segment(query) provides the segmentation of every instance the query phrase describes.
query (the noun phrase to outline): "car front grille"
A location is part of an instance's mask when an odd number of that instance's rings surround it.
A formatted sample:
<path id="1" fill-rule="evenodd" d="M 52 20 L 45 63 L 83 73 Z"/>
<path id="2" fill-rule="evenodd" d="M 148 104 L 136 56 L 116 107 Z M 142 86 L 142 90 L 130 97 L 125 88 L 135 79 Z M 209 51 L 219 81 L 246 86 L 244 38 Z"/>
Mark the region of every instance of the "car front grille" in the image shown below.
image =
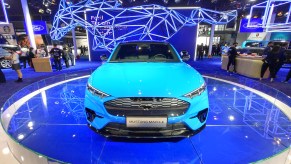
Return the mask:
<path id="1" fill-rule="evenodd" d="M 169 117 L 174 117 L 179 116 L 185 114 L 190 104 L 187 102 L 179 99 L 173 98 L 117 98 L 119 99 L 115 99 L 105 102 L 104 105 L 108 113 L 115 116 L 142 115 L 150 116 L 159 115 L 166 115 Z"/>

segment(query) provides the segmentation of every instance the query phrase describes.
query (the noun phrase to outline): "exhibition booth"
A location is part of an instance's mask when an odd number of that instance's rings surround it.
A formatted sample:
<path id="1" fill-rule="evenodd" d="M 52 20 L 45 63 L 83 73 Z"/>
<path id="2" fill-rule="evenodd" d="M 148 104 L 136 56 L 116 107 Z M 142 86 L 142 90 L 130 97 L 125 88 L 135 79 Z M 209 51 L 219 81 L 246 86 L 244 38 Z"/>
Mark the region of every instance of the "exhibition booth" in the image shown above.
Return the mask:
<path id="1" fill-rule="evenodd" d="M 152 4 L 124 7 L 121 1 L 82 1 L 74 2 L 61 0 L 50 29 L 50 38 L 57 43 L 68 34 L 72 35 L 73 43 L 72 49 L 75 56 L 84 52 L 78 52 L 75 29 L 81 26 L 86 32 L 88 59 L 95 65 L 86 70 L 82 68 L 55 74 L 48 78 L 36 80 L 15 93 L 7 99 L 1 108 L 0 147 L 4 155 L 10 154 L 15 163 L 32 164 L 60 164 L 67 163 L 82 164 L 105 163 L 267 163 L 289 164 L 291 160 L 291 102 L 289 96 L 274 88 L 259 81 L 263 59 L 260 48 L 244 54 L 244 47 L 239 50 L 241 55 L 236 57 L 236 74 L 225 73 L 229 57 L 224 53 L 217 60 L 218 71 L 213 71 L 210 67 L 203 73 L 201 67 L 204 61 L 196 61 L 198 43 L 206 43 L 198 40 L 200 23 L 204 29 L 204 24 L 211 25 L 209 36 L 204 36 L 210 47 L 207 51 L 211 49 L 214 40 L 221 42 L 214 34 L 215 26 L 220 26 L 235 22 L 238 16 L 237 10 L 218 11 L 197 7 L 168 7 Z M 264 20 L 254 19 L 242 19 L 240 31 L 250 33 L 256 29 L 256 33 L 266 32 L 263 27 Z M 36 72 L 53 72 L 51 57 L 31 59 Z M 267 70 L 263 78 L 267 79 L 271 73 Z M 259 27 L 248 28 L 255 22 Z M 52 47 L 49 43 L 47 47 L 49 52 Z M 58 48 L 62 49 L 61 43 Z M 195 64 L 199 65 L 194 69 Z"/>
<path id="2" fill-rule="evenodd" d="M 290 138 L 289 133 L 291 113 L 289 97 L 274 89 L 255 81 L 245 78 L 241 84 L 213 77 L 204 76 L 206 81 L 209 94 L 210 108 L 206 128 L 195 136 L 183 138 L 161 139 L 107 138 L 97 134 L 87 127 L 86 117 L 83 110 L 84 92 L 88 78 L 94 69 L 45 79 L 29 85 L 13 95 L 4 105 L 1 112 L 1 120 L 3 128 L 0 133 L 8 140 L 7 144 L 15 157 L 22 163 L 36 164 L 47 163 L 108 163 L 112 162 L 141 163 L 149 163 L 153 160 L 158 163 L 169 162 L 198 163 L 242 163 L 263 162 L 288 161 L 290 151 Z"/>

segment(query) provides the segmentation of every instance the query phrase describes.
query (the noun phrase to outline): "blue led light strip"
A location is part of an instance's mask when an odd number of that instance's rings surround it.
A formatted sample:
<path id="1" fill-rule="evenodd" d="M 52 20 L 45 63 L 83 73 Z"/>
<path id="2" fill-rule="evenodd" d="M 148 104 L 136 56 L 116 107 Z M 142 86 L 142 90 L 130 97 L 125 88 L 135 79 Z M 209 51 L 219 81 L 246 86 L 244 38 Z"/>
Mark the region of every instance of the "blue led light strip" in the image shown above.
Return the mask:
<path id="1" fill-rule="evenodd" d="M 154 4 L 150 5 L 145 5 L 127 8 L 122 8 L 120 3 L 118 1 L 108 0 L 85 0 L 75 4 L 66 3 L 66 0 L 60 0 L 59 9 L 54 18 L 53 26 L 50 33 L 53 40 L 59 40 L 70 31 L 77 26 L 82 26 L 86 28 L 86 30 L 94 36 L 92 48 L 94 51 L 98 48 L 103 48 L 110 51 L 120 42 L 132 39 L 133 38 L 138 38 L 138 40 L 168 40 L 184 26 L 194 26 L 202 21 L 207 23 L 219 25 L 222 24 L 226 24 L 237 17 L 237 10 L 220 12 L 196 7 L 190 8 L 189 7 L 169 8 Z M 96 19 L 93 23 L 89 20 L 84 18 L 84 13 L 89 12 L 90 11 L 96 11 Z M 190 14 L 187 17 L 178 11 L 182 9 L 188 9 Z M 120 29 L 130 29 L 125 33 L 120 34 Z M 102 18 L 102 23 L 97 21 Z"/>
<path id="2" fill-rule="evenodd" d="M 266 29 L 266 32 L 291 32 L 291 21 L 290 17 L 291 11 L 291 0 L 268 0 L 266 1 L 252 6 L 250 12 L 250 18 L 248 22 L 248 27 L 255 27 L 253 28 L 261 27 Z M 264 14 L 262 18 L 262 24 L 252 24 L 251 18 L 257 14 L 258 10 L 260 10 Z M 279 18 L 280 19 L 279 21 L 276 17 L 277 12 L 282 11 L 276 8 L 282 8 L 282 6 L 288 7 L 289 10 L 282 14 L 284 15 Z"/>
<path id="3" fill-rule="evenodd" d="M 3 21 L 0 21 L 0 24 L 9 24 L 9 22 L 6 9 L 4 2 L 4 0 L 0 0 L 2 7 L 5 19 L 4 23 Z"/>

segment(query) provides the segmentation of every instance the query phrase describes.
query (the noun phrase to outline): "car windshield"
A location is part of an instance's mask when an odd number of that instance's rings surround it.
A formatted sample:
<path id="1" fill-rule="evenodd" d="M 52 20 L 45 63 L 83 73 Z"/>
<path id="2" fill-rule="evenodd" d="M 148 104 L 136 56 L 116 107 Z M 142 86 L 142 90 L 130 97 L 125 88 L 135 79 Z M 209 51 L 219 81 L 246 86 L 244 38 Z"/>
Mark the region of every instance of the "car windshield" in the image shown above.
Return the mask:
<path id="1" fill-rule="evenodd" d="M 124 44 L 120 44 L 116 49 L 109 62 L 180 62 L 180 60 L 171 45 L 166 43 L 128 43 Z"/>

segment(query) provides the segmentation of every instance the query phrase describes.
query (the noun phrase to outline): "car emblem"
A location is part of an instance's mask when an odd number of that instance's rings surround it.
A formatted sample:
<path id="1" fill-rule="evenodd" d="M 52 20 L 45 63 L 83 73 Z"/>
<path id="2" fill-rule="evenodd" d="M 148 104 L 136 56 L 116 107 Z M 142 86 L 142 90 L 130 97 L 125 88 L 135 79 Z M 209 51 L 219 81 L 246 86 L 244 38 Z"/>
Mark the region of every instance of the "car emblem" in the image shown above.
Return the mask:
<path id="1" fill-rule="evenodd" d="M 138 106 L 140 107 L 138 108 L 141 108 L 145 110 L 149 110 L 155 107 L 154 106 L 153 104 L 142 104 Z"/>

